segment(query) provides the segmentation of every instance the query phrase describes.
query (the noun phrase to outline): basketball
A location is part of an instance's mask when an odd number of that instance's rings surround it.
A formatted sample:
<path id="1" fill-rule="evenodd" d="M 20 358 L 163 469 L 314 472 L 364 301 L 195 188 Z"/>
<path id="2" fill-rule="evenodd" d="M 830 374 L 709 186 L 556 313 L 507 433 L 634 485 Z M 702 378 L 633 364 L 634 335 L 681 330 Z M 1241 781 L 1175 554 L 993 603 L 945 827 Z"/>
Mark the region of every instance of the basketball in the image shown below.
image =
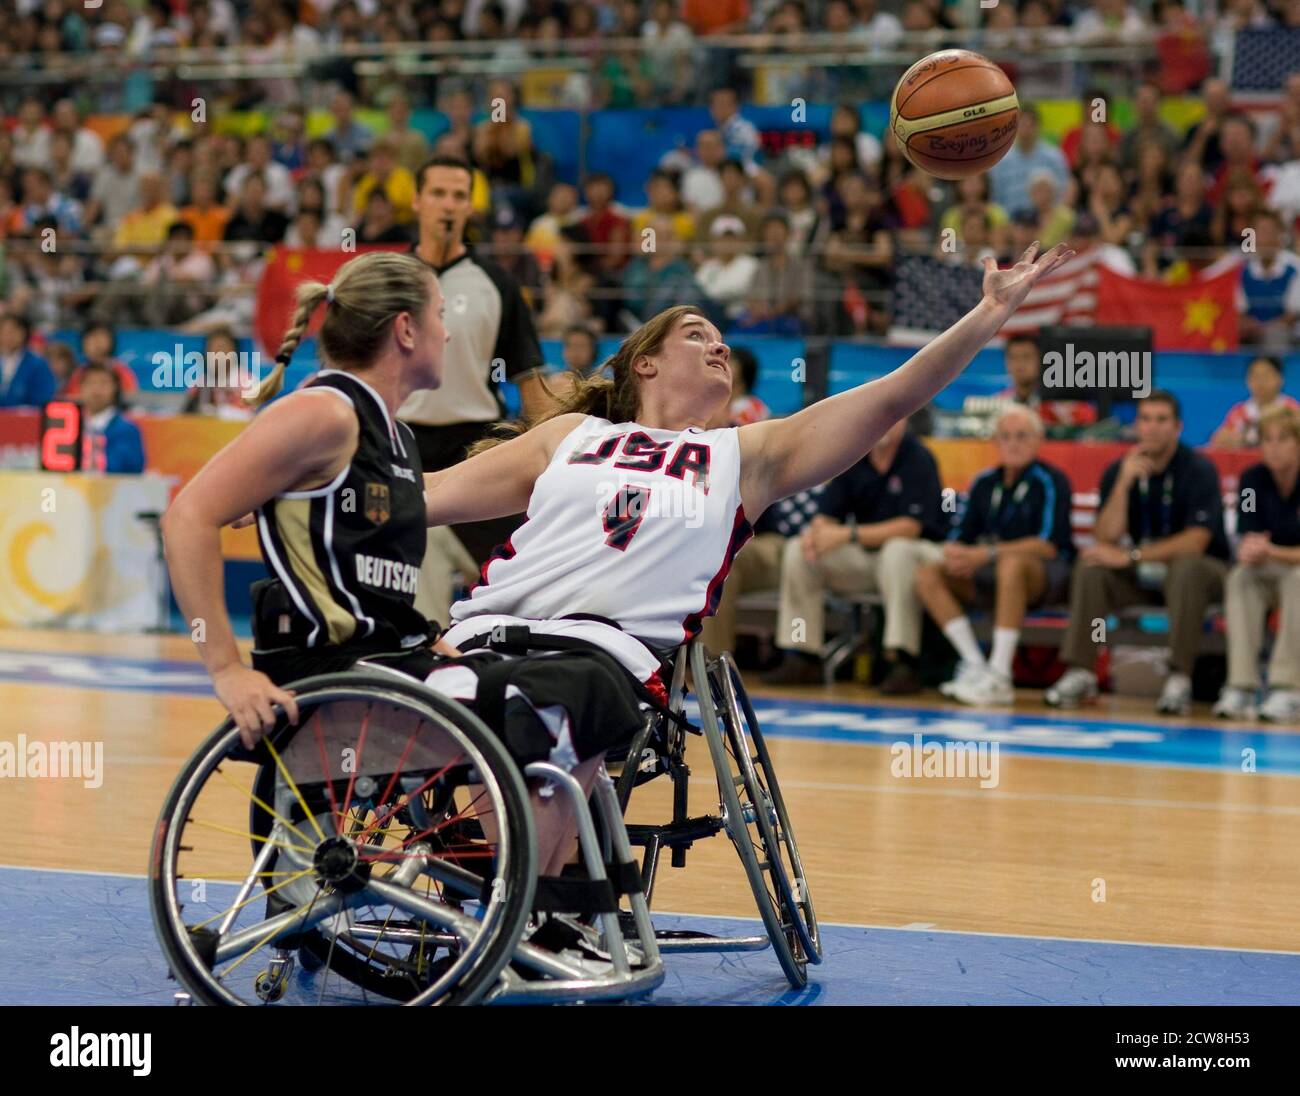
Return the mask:
<path id="1" fill-rule="evenodd" d="M 1002 69 L 984 56 L 964 49 L 938 51 L 913 64 L 898 82 L 891 99 L 890 126 L 910 163 L 940 179 L 955 180 L 984 172 L 998 162 L 1015 140 L 1020 109 L 1014 87 Z"/>

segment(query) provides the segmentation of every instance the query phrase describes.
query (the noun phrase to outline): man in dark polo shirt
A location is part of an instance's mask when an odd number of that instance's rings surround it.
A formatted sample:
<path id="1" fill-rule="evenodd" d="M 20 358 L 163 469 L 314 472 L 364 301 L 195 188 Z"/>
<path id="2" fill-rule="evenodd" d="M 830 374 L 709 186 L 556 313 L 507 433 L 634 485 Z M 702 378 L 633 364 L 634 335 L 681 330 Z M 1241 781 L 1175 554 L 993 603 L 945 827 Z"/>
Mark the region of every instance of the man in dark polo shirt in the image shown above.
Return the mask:
<path id="1" fill-rule="evenodd" d="M 434 156 L 419 170 L 414 204 L 419 236 L 411 251 L 439 276 L 449 335 L 441 387 L 414 392 L 402 406 L 398 416 L 414 430 L 425 473 L 436 471 L 464 460 L 468 447 L 486 435 L 505 413 L 499 385 L 508 380 L 518 385 L 525 415 L 537 415 L 550 403 L 539 379 L 543 359 L 529 308 L 514 280 L 496 264 L 477 257 L 464 241 L 465 225 L 471 214 L 472 169 L 468 163 L 453 156 Z M 465 555 L 443 530 L 432 530 L 417 605 L 425 614 L 446 624 L 451 570 L 467 568 Z M 505 542 L 522 521 L 522 514 L 500 519 L 456 525 L 451 528 L 477 569 L 497 545 Z"/>
<path id="2" fill-rule="evenodd" d="M 882 437 L 867 456 L 829 483 L 820 501 L 819 512 L 802 534 L 785 542 L 781 568 L 780 599 L 775 645 L 786 652 L 782 664 L 763 679 L 770 684 L 806 684 L 822 682 L 820 653 L 824 643 L 825 590 L 843 593 L 880 593 L 885 601 L 884 647 L 896 661 L 885 681 L 893 691 L 904 676 L 915 680 L 915 673 L 898 652 L 919 653 L 920 623 L 913 606 L 910 584 L 904 590 L 889 572 L 890 546 L 944 535 L 940 484 L 935 460 L 923 444 L 907 432 L 907 420 L 901 420 Z"/>
<path id="3" fill-rule="evenodd" d="M 1238 533 L 1237 564 L 1228 575 L 1225 596 L 1229 676 L 1213 711 L 1217 717 L 1240 719 L 1260 719 L 1300 725 L 1300 409 L 1279 405 L 1264 413 L 1259 424 L 1261 462 L 1246 469 L 1240 476 L 1237 528 Z M 1255 703 L 1260 690 L 1260 650 L 1270 609 L 1280 607 L 1277 630 L 1268 667 L 1267 695 L 1262 704 Z"/>
<path id="4" fill-rule="evenodd" d="M 1119 609 L 1138 604 L 1165 604 L 1168 612 L 1172 670 L 1156 706 L 1160 714 L 1184 714 L 1191 707 L 1191 673 L 1201 645 L 1206 608 L 1222 596 L 1229 554 L 1218 473 L 1211 461 L 1181 443 L 1181 404 L 1171 393 L 1157 389 L 1139 403 L 1136 422 L 1137 446 L 1107 469 L 1100 484 L 1101 504 L 1095 527 L 1096 543 L 1083 550 L 1073 576 L 1069 624 L 1061 656 L 1070 669 L 1044 696 L 1049 706 L 1072 707 L 1098 692 L 1095 673 L 1097 622 Z"/>
<path id="5" fill-rule="evenodd" d="M 944 695 L 975 707 L 1013 704 L 1012 666 L 1025 613 L 1031 607 L 1065 599 L 1074 551 L 1070 525 L 1071 485 L 1063 473 L 1037 457 L 1045 433 L 1041 419 L 1032 408 L 1016 403 L 1000 413 L 993 437 L 999 464 L 979 474 L 972 483 L 960 524 L 940 551 L 920 560 L 913 579 L 917 596 L 962 659 L 955 677 L 939 687 Z M 992 651 L 986 660 L 963 605 L 992 609 L 994 614 Z"/>

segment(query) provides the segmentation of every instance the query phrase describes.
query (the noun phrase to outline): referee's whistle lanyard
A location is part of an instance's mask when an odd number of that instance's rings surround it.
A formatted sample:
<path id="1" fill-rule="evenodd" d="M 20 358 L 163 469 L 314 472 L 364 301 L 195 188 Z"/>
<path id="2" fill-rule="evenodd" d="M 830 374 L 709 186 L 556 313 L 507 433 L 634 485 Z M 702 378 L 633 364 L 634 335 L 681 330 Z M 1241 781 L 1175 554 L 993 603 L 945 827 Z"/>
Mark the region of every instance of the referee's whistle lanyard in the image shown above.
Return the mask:
<path id="1" fill-rule="evenodd" d="M 1162 538 L 1170 535 L 1174 482 L 1172 471 L 1167 471 L 1162 480 L 1161 516 L 1158 536 Z M 1141 535 L 1139 543 L 1144 544 L 1156 538 L 1152 536 L 1150 527 L 1151 519 L 1149 500 L 1150 487 L 1148 479 L 1144 477 L 1139 481 L 1140 503 L 1140 527 Z"/>

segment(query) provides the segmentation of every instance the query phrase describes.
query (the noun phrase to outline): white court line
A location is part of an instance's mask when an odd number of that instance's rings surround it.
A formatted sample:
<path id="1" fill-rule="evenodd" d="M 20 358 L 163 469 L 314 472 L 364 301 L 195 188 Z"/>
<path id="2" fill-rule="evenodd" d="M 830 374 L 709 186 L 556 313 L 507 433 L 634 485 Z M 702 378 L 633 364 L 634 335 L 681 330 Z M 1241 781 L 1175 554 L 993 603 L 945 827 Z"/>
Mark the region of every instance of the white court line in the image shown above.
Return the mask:
<path id="1" fill-rule="evenodd" d="M 955 788 L 906 786 L 901 777 L 897 785 L 839 783 L 814 781 L 780 780 L 781 789 L 795 788 L 816 791 L 926 795 L 975 798 L 996 797 L 1005 800 L 1013 800 L 1070 803 L 1162 809 L 1166 808 L 1300 816 L 1300 806 L 1274 806 L 1234 803 L 1220 803 L 1133 798 L 1111 796 L 1016 792 L 1005 791 L 998 788 Z M 700 777 L 690 779 L 690 784 L 716 787 L 716 780 Z M 923 779 L 959 779 L 955 778 L 918 778 Z M 973 781 L 977 777 L 966 777 Z"/>
<path id="2" fill-rule="evenodd" d="M 897 932 L 931 932 L 944 935 L 973 936 L 1028 941 L 1044 941 L 1196 950 L 1273 955 L 1298 956 L 1300 951 L 1292 951 L 1219 945 L 1204 945 L 1047 935 L 1019 934 L 972 930 L 935 928 L 925 923 L 911 923 L 903 926 L 865 923 L 820 921 L 820 925 L 828 927 Z M 0 864 L 0 870 L 36 872 L 144 880 L 149 878 L 144 874 Z M 760 924 L 759 918 L 721 914 L 691 913 L 658 909 L 651 909 L 652 916 L 702 918 Z"/>

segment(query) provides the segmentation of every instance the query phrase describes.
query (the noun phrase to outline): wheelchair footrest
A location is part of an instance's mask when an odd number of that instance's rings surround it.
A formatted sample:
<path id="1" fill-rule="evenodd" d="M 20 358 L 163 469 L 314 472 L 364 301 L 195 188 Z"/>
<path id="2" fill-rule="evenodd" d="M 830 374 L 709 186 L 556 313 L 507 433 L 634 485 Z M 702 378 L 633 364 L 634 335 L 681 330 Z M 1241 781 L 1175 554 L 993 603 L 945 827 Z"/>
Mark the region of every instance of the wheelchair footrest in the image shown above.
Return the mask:
<path id="1" fill-rule="evenodd" d="M 630 845 L 643 847 L 653 841 L 670 848 L 687 848 L 696 840 L 713 836 L 722 831 L 724 827 L 723 820 L 718 816 L 707 815 L 659 825 L 642 825 L 630 824 L 626 826 Z"/>
<path id="2" fill-rule="evenodd" d="M 657 945 L 661 953 L 684 952 L 744 952 L 761 951 L 771 945 L 767 935 L 748 937 L 729 937 L 684 930 L 657 930 L 655 934 Z"/>

